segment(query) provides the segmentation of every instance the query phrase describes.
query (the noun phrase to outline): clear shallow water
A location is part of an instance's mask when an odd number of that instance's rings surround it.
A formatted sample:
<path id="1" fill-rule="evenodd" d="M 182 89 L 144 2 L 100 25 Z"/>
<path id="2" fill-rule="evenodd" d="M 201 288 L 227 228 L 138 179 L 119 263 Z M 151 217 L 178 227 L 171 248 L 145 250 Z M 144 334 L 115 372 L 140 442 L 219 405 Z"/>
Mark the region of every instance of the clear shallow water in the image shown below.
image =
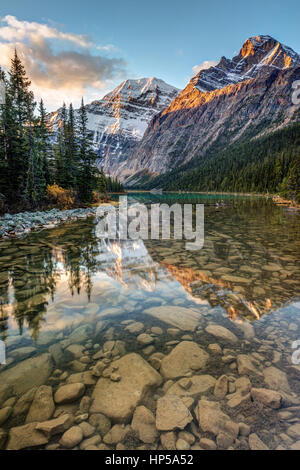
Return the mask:
<path id="1" fill-rule="evenodd" d="M 6 348 L 6 365 L 0 366 L 0 427 L 3 435 L 15 427 L 24 425 L 31 405 L 30 399 L 25 407 L 20 407 L 20 399 L 34 387 L 46 384 L 52 387 L 53 394 L 60 386 L 72 381 L 85 382 L 85 396 L 96 398 L 95 385 L 105 372 L 83 377 L 73 375 L 93 370 L 99 359 L 107 366 L 131 352 L 136 353 L 162 375 L 162 383 L 146 384 L 136 405 L 143 404 L 158 418 L 157 405 L 160 398 L 166 395 L 169 387 L 183 377 L 211 376 L 211 385 L 188 393 L 190 384 L 182 396 L 191 398 L 184 403 L 192 414 L 184 429 L 189 435 L 181 436 L 179 427 L 170 428 L 175 434 L 172 438 L 185 440 L 193 448 L 209 446 L 243 448 L 254 447 L 255 438 L 239 434 L 226 441 L 199 422 L 195 408 L 200 398 L 216 403 L 234 423 L 245 423 L 270 448 L 293 448 L 300 439 L 299 371 L 292 367 L 293 342 L 300 339 L 300 251 L 300 214 L 282 210 L 266 199 L 228 196 L 172 195 L 156 196 L 140 193 L 131 195 L 131 201 L 147 202 L 197 202 L 205 204 L 205 245 L 199 252 L 186 252 L 184 242 L 179 240 L 112 243 L 106 247 L 96 238 L 94 220 L 72 223 L 29 235 L 23 238 L 0 242 L 0 334 Z M 185 369 L 172 376 L 161 363 L 183 341 L 196 343 L 208 356 L 205 365 L 194 369 L 189 366 L 191 358 L 185 357 Z M 145 443 L 137 429 L 127 428 L 128 434 L 112 442 L 106 431 L 95 429 L 92 435 L 101 438 L 97 448 L 139 448 L 145 445 L 152 449 L 164 446 L 164 431 L 159 423 L 158 433 Z M 114 425 L 119 420 L 131 424 L 131 416 L 116 416 L 118 397 L 113 391 L 126 379 L 122 374 L 119 382 L 106 378 L 112 388 L 111 409 L 101 409 Z M 248 393 L 251 387 L 275 390 L 280 393 L 280 406 L 275 409 Z M 52 418 L 69 411 L 74 417 L 80 408 L 80 398 L 67 405 L 56 405 L 50 414 Z M 219 399 L 214 392 L 215 380 L 227 375 L 226 395 Z M 215 334 L 216 324 L 234 334 L 234 339 Z M 238 380 L 242 377 L 250 379 L 251 385 L 240 393 Z M 50 438 L 38 448 L 58 443 L 61 433 Z M 95 425 L 94 414 L 100 412 L 92 407 L 86 420 Z M 16 445 L 11 436 L 1 447 Z M 1 408 L 8 417 L 1 422 Z M 218 343 L 218 352 L 209 345 Z M 59 345 L 61 355 L 56 351 L 53 345 Z"/>

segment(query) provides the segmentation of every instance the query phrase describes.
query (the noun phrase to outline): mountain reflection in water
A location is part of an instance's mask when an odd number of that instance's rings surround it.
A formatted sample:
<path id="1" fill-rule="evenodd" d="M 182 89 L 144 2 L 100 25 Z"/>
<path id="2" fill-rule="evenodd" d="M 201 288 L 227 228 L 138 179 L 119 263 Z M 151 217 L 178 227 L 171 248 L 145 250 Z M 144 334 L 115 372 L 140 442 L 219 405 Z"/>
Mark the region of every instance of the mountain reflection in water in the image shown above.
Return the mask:
<path id="1" fill-rule="evenodd" d="M 10 329 L 16 329 L 21 333 L 27 328 L 36 341 L 40 332 L 48 326 L 50 315 L 57 314 L 56 328 L 63 323 L 56 311 L 71 309 L 69 317 L 70 324 L 89 312 L 88 302 L 98 303 L 99 311 L 119 306 L 117 293 L 125 289 L 130 300 L 130 294 L 139 292 L 140 298 L 139 308 L 143 309 L 143 302 L 149 301 L 145 293 L 167 291 L 178 299 L 180 305 L 205 305 L 212 308 L 222 307 L 231 320 L 241 319 L 256 320 L 300 298 L 300 271 L 298 258 L 299 248 L 299 215 L 285 213 L 270 202 L 258 199 L 232 199 L 224 200 L 210 198 L 198 201 L 205 204 L 205 246 L 198 252 L 186 252 L 184 241 L 177 240 L 161 241 L 119 241 L 103 242 L 96 237 L 94 220 L 76 222 L 38 233 L 33 233 L 22 239 L 0 241 L 0 324 L 1 338 L 5 339 Z M 197 197 L 175 195 L 169 197 L 159 196 L 162 202 L 197 202 Z M 150 202 L 145 195 L 135 195 L 135 201 Z M 154 194 L 154 202 L 158 202 L 158 196 Z"/>

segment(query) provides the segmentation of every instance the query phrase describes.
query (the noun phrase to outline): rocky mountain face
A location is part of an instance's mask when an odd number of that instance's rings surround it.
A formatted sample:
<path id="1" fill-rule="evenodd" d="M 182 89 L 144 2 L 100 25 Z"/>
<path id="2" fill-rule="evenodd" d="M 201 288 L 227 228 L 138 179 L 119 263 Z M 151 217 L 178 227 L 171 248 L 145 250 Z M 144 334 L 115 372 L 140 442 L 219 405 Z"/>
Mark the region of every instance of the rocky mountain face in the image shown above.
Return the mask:
<path id="1" fill-rule="evenodd" d="M 277 130 L 299 119 L 299 107 L 292 103 L 293 82 L 300 79 L 300 55 L 269 36 L 257 36 L 247 40 L 237 56 L 232 59 L 222 57 L 218 65 L 202 71 L 192 78 L 184 90 L 164 109 L 153 117 L 143 137 L 127 160 L 126 172 L 119 171 L 118 174 L 129 184 L 134 185 L 146 173 L 154 175 L 163 174 L 197 157 L 201 158 L 213 145 L 226 146 L 243 137 L 252 138 Z"/>
<path id="2" fill-rule="evenodd" d="M 111 92 L 106 95 L 100 100 L 95 101 L 86 106 L 88 117 L 88 129 L 93 132 L 94 140 L 94 147 L 99 156 L 98 164 L 102 167 L 105 173 L 114 175 L 118 172 L 126 173 L 126 161 L 129 153 L 141 139 L 149 123 L 155 114 L 166 108 L 178 93 L 178 89 L 157 78 L 142 78 L 135 80 L 127 80 L 123 82 Z M 54 131 L 59 123 L 60 114 L 59 110 L 49 116 L 50 125 Z"/>

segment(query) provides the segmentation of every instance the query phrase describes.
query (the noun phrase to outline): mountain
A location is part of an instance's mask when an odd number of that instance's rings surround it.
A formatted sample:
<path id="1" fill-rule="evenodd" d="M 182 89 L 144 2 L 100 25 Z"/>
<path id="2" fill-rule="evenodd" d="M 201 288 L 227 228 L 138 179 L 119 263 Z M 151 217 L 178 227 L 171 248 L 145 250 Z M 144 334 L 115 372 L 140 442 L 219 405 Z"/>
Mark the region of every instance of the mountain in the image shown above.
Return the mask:
<path id="1" fill-rule="evenodd" d="M 94 101 L 86 106 L 88 117 L 88 129 L 93 132 L 94 138 L 94 147 L 99 156 L 99 165 L 103 168 L 105 173 L 114 175 L 118 171 L 122 171 L 126 173 L 126 159 L 131 150 L 142 137 L 149 123 L 155 114 L 167 107 L 180 90 L 156 78 L 142 78 L 137 80 L 130 79 L 123 82 L 111 92 L 106 95 L 100 100 Z M 49 115 L 49 121 L 54 132 L 59 124 L 60 110 Z"/>
<path id="2" fill-rule="evenodd" d="M 128 157 L 126 174 L 120 172 L 119 176 L 125 178 L 127 184 L 132 186 L 141 185 L 155 176 L 171 172 L 173 181 L 189 167 L 198 165 L 232 145 L 253 141 L 273 132 L 278 131 L 300 120 L 299 106 L 292 103 L 293 82 L 300 79 L 300 56 L 290 48 L 282 44 L 269 36 L 262 35 L 247 39 L 237 56 L 230 59 L 223 57 L 217 65 L 201 71 L 192 78 L 184 90 L 164 109 L 153 117 L 143 137 Z M 164 187 L 164 177 L 153 181 L 153 184 L 159 183 Z"/>

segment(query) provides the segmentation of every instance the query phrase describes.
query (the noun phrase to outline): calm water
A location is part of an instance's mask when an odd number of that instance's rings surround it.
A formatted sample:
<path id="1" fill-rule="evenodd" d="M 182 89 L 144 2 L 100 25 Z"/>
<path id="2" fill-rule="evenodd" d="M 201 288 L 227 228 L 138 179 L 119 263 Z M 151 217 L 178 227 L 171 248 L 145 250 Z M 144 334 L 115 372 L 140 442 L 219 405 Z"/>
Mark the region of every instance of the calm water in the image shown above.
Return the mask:
<path id="1" fill-rule="evenodd" d="M 270 448 L 296 448 L 300 439 L 300 366 L 292 366 L 293 342 L 300 339 L 300 214 L 277 207 L 269 200 L 249 197 L 184 195 L 153 196 L 142 194 L 131 194 L 130 200 L 142 202 L 197 202 L 205 204 L 205 243 L 202 250 L 195 252 L 186 251 L 184 241 L 141 241 L 103 244 L 95 235 L 94 219 L 62 225 L 55 229 L 30 234 L 23 238 L 0 242 L 0 338 L 5 345 L 6 365 L 0 366 L 0 438 L 11 429 L 29 422 L 28 415 L 36 388 L 44 384 L 52 387 L 53 394 L 62 385 L 72 382 L 85 383 L 85 396 L 95 398 L 95 384 L 100 380 L 110 381 L 110 387 L 120 387 L 125 377 L 121 374 L 115 381 L 102 371 L 94 375 L 95 364 L 104 360 L 105 367 L 134 351 L 162 375 L 162 382 L 145 386 L 139 400 L 133 406 L 144 404 L 155 417 L 158 402 L 183 377 L 188 377 L 193 383 L 182 385 L 183 403 L 191 414 L 184 429 L 168 427 L 175 441 L 181 439 L 194 449 L 209 447 L 245 449 L 258 445 L 253 437 L 249 439 L 249 430 L 223 442 L 219 434 L 199 423 L 195 408 L 200 397 L 213 402 L 235 423 L 244 423 Z M 163 448 L 165 429 L 158 425 L 151 438 L 145 440 L 134 425 L 117 441 L 106 437 L 109 427 L 104 431 L 96 426 L 93 416 L 100 411 L 111 419 L 111 426 L 120 421 L 131 424 L 131 416 L 118 417 L 114 412 L 119 403 L 111 403 L 111 410 L 91 408 L 85 419 L 94 427 L 95 445 L 99 448 Z M 184 341 L 196 343 L 208 356 L 205 367 L 190 367 L 191 358 L 186 357 L 186 370 L 173 375 L 165 370 L 173 364 L 163 359 Z M 82 408 L 81 397 L 66 405 L 60 405 L 34 421 L 45 421 L 67 412 L 75 416 Z M 249 393 L 251 386 L 279 391 L 281 403 L 277 406 L 267 406 L 265 401 Z M 62 432 L 34 445 L 40 448 L 56 446 L 61 437 Z M 198 389 L 192 380 L 205 374 L 211 378 L 210 386 Z M 220 397 L 214 392 L 215 382 L 226 374 L 224 395 Z M 240 377 L 250 380 L 250 387 L 240 390 Z M 16 445 L 13 438 L 7 441 L 3 438 L 2 448 Z M 227 329 L 217 334 L 216 324 Z M 75 448 L 83 447 L 84 437 Z M 117 399 L 112 388 L 112 401 Z"/>

